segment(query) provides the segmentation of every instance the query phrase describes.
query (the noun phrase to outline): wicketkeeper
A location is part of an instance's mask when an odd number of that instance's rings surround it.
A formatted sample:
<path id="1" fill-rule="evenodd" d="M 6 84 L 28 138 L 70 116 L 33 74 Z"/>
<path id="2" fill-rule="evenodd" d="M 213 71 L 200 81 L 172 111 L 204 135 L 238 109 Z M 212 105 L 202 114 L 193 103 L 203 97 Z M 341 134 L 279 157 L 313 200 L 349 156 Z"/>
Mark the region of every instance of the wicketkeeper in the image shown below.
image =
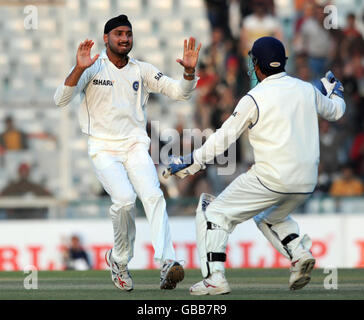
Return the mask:
<path id="1" fill-rule="evenodd" d="M 135 228 L 135 219 L 133 211 L 137 195 L 143 204 L 146 216 L 151 226 L 152 242 L 155 251 L 154 258 L 161 266 L 160 289 L 174 289 L 179 281 L 183 281 L 184 273 L 182 266 L 177 262 L 171 238 L 166 205 L 154 164 L 148 152 L 150 141 L 146 131 L 147 118 L 146 113 L 146 105 L 150 93 L 161 93 L 175 100 L 188 100 L 197 82 L 195 71 L 201 44 L 195 49 L 195 38 L 184 41 L 183 59 L 176 59 L 184 68 L 183 79 L 175 80 L 167 77 L 151 64 L 128 57 L 133 45 L 133 37 L 132 26 L 125 14 L 111 19 L 105 24 L 103 37 L 106 48 L 91 59 L 90 52 L 94 42 L 87 39 L 79 45 L 77 52 L 77 62 L 63 84 L 58 87 L 54 99 L 57 106 L 67 106 L 76 95 L 80 94 L 79 120 L 82 132 L 88 135 L 88 152 L 93 164 L 97 177 L 112 200 L 110 211 L 114 235 L 114 247 L 106 253 L 106 262 L 110 266 L 112 282 L 120 289 L 129 291 L 133 289 L 133 281 L 127 266 L 134 254 Z"/>
<path id="2" fill-rule="evenodd" d="M 336 121 L 342 117 L 346 107 L 343 98 L 343 87 L 330 71 L 321 80 L 319 89 L 311 84 L 289 76 L 285 71 L 286 57 L 284 45 L 278 40 L 271 37 L 263 37 L 256 40 L 249 54 L 251 62 L 249 74 L 260 82 L 240 100 L 233 113 L 216 132 L 209 137 L 202 147 L 185 157 L 178 158 L 171 163 L 165 172 L 166 176 L 174 174 L 182 178 L 197 172 L 218 155 L 224 152 L 245 130 L 249 130 L 249 140 L 254 150 L 255 163 L 248 172 L 240 175 L 217 197 L 207 194 L 202 194 L 196 212 L 197 245 L 204 279 L 191 287 L 189 292 L 193 295 L 212 295 L 229 293 L 231 291 L 224 274 L 225 252 L 229 234 L 233 231 L 236 225 L 252 217 L 263 234 L 279 252 L 291 261 L 289 284 L 291 290 L 302 289 L 310 280 L 310 274 L 315 264 L 315 259 L 310 252 L 311 240 L 307 235 L 301 236 L 296 222 L 290 217 L 290 213 L 302 204 L 314 190 L 317 180 L 319 157 L 319 142 L 318 115 L 330 121 Z"/>

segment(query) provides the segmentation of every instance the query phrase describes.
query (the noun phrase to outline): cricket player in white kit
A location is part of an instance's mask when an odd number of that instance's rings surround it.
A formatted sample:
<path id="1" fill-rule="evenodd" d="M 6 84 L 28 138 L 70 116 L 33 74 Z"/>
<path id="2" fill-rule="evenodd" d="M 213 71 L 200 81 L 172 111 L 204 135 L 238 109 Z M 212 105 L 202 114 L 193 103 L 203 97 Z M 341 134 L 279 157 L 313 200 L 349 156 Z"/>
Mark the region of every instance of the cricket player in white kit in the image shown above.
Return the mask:
<path id="1" fill-rule="evenodd" d="M 202 147 L 196 150 L 190 155 L 173 160 L 164 175 L 174 174 L 182 178 L 199 170 L 216 156 L 224 152 L 245 130 L 249 130 L 249 139 L 254 151 L 255 163 L 248 172 L 240 175 L 218 197 L 206 194 L 201 195 L 196 214 L 197 245 L 204 279 L 190 288 L 191 295 L 223 294 L 231 291 L 224 274 L 225 251 L 229 235 L 237 225 L 252 217 L 264 235 L 279 252 L 291 260 L 290 289 L 295 290 L 304 287 L 310 280 L 310 274 L 315 264 L 315 260 L 310 251 L 311 241 L 307 235 L 300 236 L 298 224 L 288 215 L 305 201 L 314 190 L 317 182 L 317 172 L 319 161 L 319 144 L 318 115 L 330 121 L 339 120 L 343 115 L 346 107 L 343 98 L 343 87 L 330 71 L 321 81 L 319 89 L 308 83 L 287 75 L 284 68 L 286 60 L 284 45 L 278 40 L 271 37 L 264 37 L 256 40 L 249 54 L 252 62 L 251 73 L 255 73 L 259 83 L 240 100 L 233 113 L 217 131 L 209 137 Z"/>
<path id="2" fill-rule="evenodd" d="M 174 289 L 177 283 L 185 278 L 183 268 L 177 261 L 171 238 L 166 205 L 154 164 L 148 152 L 150 141 L 146 131 L 147 118 L 145 109 L 150 92 L 161 93 L 175 100 L 189 100 L 198 78 L 194 75 L 201 44 L 195 49 L 195 38 L 185 39 L 183 59 L 176 59 L 184 68 L 183 78 L 177 81 L 164 75 L 153 65 L 127 57 L 133 45 L 132 25 L 124 14 L 111 19 L 105 24 L 104 33 L 105 50 L 91 58 L 90 52 L 94 42 L 87 39 L 79 45 L 77 53 L 77 62 L 63 84 L 58 87 L 54 99 L 57 106 L 67 106 L 76 95 L 81 94 L 81 104 L 79 108 L 79 120 L 82 132 L 88 135 L 88 152 L 93 164 L 97 177 L 113 201 L 109 211 L 112 221 L 114 236 L 114 247 L 105 254 L 106 261 L 110 268 L 112 281 L 119 289 L 129 291 L 133 289 L 133 281 L 127 266 L 134 254 L 135 220 L 133 209 L 137 195 L 143 204 L 146 216 L 151 226 L 152 242 L 155 252 L 154 258 L 161 266 L 160 289 Z"/>

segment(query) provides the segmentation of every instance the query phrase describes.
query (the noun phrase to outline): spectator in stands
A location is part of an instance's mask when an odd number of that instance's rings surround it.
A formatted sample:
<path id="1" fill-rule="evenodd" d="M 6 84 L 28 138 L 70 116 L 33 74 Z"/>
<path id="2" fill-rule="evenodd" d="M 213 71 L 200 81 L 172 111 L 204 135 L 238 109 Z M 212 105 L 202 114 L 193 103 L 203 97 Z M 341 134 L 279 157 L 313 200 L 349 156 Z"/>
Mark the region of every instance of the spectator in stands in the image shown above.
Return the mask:
<path id="1" fill-rule="evenodd" d="M 233 88 L 232 88 L 222 84 L 218 86 L 218 96 L 217 94 L 218 99 L 216 102 L 215 108 L 212 111 L 210 123 L 213 130 L 220 128 L 224 121 L 230 116 L 234 109 L 236 105 L 236 100 L 234 96 Z"/>
<path id="2" fill-rule="evenodd" d="M 271 36 L 283 41 L 283 33 L 281 25 L 278 19 L 271 15 L 265 0 L 254 0 L 253 3 L 253 13 L 245 17 L 243 21 L 240 38 L 240 46 L 243 58 L 248 56 L 248 52 L 252 46 L 255 40 L 261 37 L 266 36 Z"/>
<path id="3" fill-rule="evenodd" d="M 321 161 L 318 168 L 318 179 L 316 187 L 314 191 L 315 195 L 327 195 L 330 189 L 332 181 L 331 180 L 331 176 L 327 173 L 327 169 L 326 171 L 324 165 Z"/>
<path id="4" fill-rule="evenodd" d="M 303 66 L 299 66 L 296 70 L 296 76 L 300 79 L 309 82 L 312 80 L 311 72 L 309 67 L 307 66 L 309 65 L 301 65 Z"/>
<path id="5" fill-rule="evenodd" d="M 341 175 L 338 179 L 334 180 L 334 181 L 330 189 L 330 195 L 336 197 L 358 196 L 362 196 L 364 192 L 364 186 L 363 182 L 354 175 L 351 165 L 347 164 L 342 167 L 341 171 Z"/>
<path id="6" fill-rule="evenodd" d="M 80 238 L 76 235 L 73 235 L 70 240 L 70 244 L 68 248 L 64 251 L 64 255 L 63 258 L 66 271 L 67 270 L 85 270 L 92 269 L 88 254 L 81 244 Z"/>
<path id="7" fill-rule="evenodd" d="M 231 55 L 226 62 L 226 72 L 224 77 L 223 82 L 232 89 L 235 98 L 240 99 L 248 88 L 246 86 L 248 79 L 244 76 L 246 75 L 246 71 L 244 67 L 244 63 L 236 56 Z"/>
<path id="8" fill-rule="evenodd" d="M 303 23 L 314 16 L 314 12 L 315 6 L 314 1 L 310 0 L 311 1 L 303 1 L 299 4 L 296 4 L 300 6 L 296 8 L 297 18 L 293 27 L 294 27 L 294 32 L 296 36 L 301 30 Z"/>
<path id="9" fill-rule="evenodd" d="M 252 14 L 252 2 L 253 4 L 254 0 L 240 0 L 240 10 L 242 17 L 243 18 L 244 18 L 249 15 Z"/>
<path id="10" fill-rule="evenodd" d="M 211 43 L 203 50 L 203 54 L 201 58 L 203 63 L 207 65 L 208 67 L 213 69 L 218 76 L 223 77 L 225 73 L 225 66 L 227 51 L 225 42 L 226 40 L 226 35 L 223 29 L 219 27 L 212 28 L 211 37 Z"/>
<path id="11" fill-rule="evenodd" d="M 364 129 L 364 107 L 363 109 L 364 103 L 364 63 L 363 65 L 364 57 L 364 41 L 362 38 L 355 50 L 358 50 L 352 54 L 349 61 L 351 65 L 352 70 L 352 74 L 355 82 L 357 91 L 353 98 L 355 105 L 355 112 L 356 110 L 355 118 L 358 124 L 357 130 L 360 131 Z M 359 50 L 362 50 L 361 53 Z"/>
<path id="12" fill-rule="evenodd" d="M 363 130 L 357 133 L 354 139 L 350 152 L 350 159 L 353 160 L 355 173 L 363 178 L 364 178 L 364 123 L 363 126 Z"/>
<path id="13" fill-rule="evenodd" d="M 328 56 L 333 54 L 332 48 L 334 44 L 329 32 L 329 31 L 324 28 L 324 22 L 323 24 L 325 18 L 324 9 L 322 6 L 316 6 L 314 10 L 314 14 L 303 22 L 299 35 L 302 37 L 302 50 L 307 53 L 309 66 L 312 73 L 314 79 L 323 77 L 329 62 Z"/>
<path id="14" fill-rule="evenodd" d="M 303 66 L 308 66 L 308 57 L 306 53 L 302 52 L 301 52 L 294 55 L 294 66 L 296 73 L 298 69 Z"/>
<path id="15" fill-rule="evenodd" d="M 352 41 L 358 38 L 362 38 L 362 36 L 360 32 L 358 30 L 355 25 L 355 14 L 351 12 L 352 13 L 348 13 L 346 19 L 346 26 L 343 30 L 343 33 L 347 40 Z"/>
<path id="16" fill-rule="evenodd" d="M 0 136 L 0 145 L 6 150 L 23 150 L 28 148 L 27 134 L 16 128 L 14 124 L 13 118 L 11 116 L 7 116 L 5 120 L 5 130 Z"/>
<path id="17" fill-rule="evenodd" d="M 240 34 L 242 20 L 241 5 L 242 0 L 229 0 L 228 3 L 228 11 L 229 23 L 229 27 L 231 34 L 231 35 L 234 40 L 239 38 Z"/>
<path id="18" fill-rule="evenodd" d="M 240 34 L 242 23 L 243 18 L 253 13 L 252 8 L 255 0 L 229 0 L 228 2 L 229 10 L 228 14 L 229 20 L 229 26 L 232 38 L 238 41 Z M 275 9 L 274 0 L 262 0 L 263 4 L 266 9 L 267 13 L 273 16 L 275 15 Z"/>
<path id="19" fill-rule="evenodd" d="M 195 118 L 198 124 L 198 125 L 202 130 L 213 127 L 213 124 L 211 122 L 212 117 L 212 113 L 218 108 L 218 105 L 220 98 L 219 94 L 215 87 L 202 98 L 197 101 L 196 111 L 196 115 Z"/>
<path id="20" fill-rule="evenodd" d="M 25 196 L 53 196 L 47 189 L 40 185 L 29 180 L 30 170 L 29 164 L 25 163 L 21 163 L 18 168 L 18 173 L 19 177 L 17 181 L 11 182 L 2 190 L 0 196 L 7 197 L 16 196 L 20 197 Z M 7 215 L 6 214 L 7 218 L 14 219 L 33 219 L 46 218 L 48 213 L 47 208 L 17 208 L 15 209 L 9 209 L 6 211 Z"/>
<path id="21" fill-rule="evenodd" d="M 218 75 L 214 72 L 213 68 L 210 67 L 204 63 L 201 62 L 198 69 L 198 74 L 199 78 L 196 89 L 197 87 L 198 100 L 202 103 L 204 102 L 209 93 L 211 93 L 216 87 L 219 81 L 219 79 Z"/>
<path id="22" fill-rule="evenodd" d="M 300 34 L 301 32 L 302 26 L 306 21 L 310 19 L 314 16 L 315 8 L 314 1 L 310 0 L 312 1 L 305 1 L 301 3 L 296 3 L 296 18 L 294 24 L 292 27 L 294 32 L 294 36 L 292 40 L 292 43 L 293 51 L 297 53 L 298 54 L 304 53 L 305 51 L 303 45 L 303 40 Z"/>
<path id="23" fill-rule="evenodd" d="M 224 33 L 229 34 L 230 34 L 230 32 L 228 22 L 228 5 L 227 0 L 205 0 L 205 4 L 207 12 L 207 17 L 210 23 L 211 30 L 218 28 L 222 29 Z"/>
<path id="24" fill-rule="evenodd" d="M 319 119 L 320 141 L 320 160 L 323 164 L 326 171 L 330 174 L 337 172 L 340 168 L 339 150 L 345 137 L 344 137 L 343 133 L 336 129 L 333 124 L 323 119 Z"/>

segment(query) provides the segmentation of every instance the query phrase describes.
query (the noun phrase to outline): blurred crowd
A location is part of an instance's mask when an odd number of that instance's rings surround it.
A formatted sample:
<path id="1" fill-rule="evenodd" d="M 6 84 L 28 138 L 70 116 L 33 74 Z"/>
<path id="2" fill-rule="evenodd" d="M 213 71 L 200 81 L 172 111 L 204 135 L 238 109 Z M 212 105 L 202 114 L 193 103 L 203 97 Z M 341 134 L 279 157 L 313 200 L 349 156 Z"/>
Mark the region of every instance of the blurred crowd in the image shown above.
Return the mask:
<path id="1" fill-rule="evenodd" d="M 358 26 L 363 25 L 364 13 L 354 11 L 345 16 L 345 26 L 328 27 L 324 8 L 331 2 L 309 0 L 305 1 L 295 0 L 295 14 L 290 23 L 290 36 L 286 36 L 285 28 L 281 20 L 276 14 L 275 4 L 273 0 L 205 0 L 211 33 L 210 45 L 203 47 L 198 72 L 200 78 L 198 84 L 194 120 L 194 127 L 203 130 L 209 128 L 215 131 L 233 111 L 239 100 L 250 88 L 250 81 L 247 75 L 247 54 L 256 39 L 263 36 L 273 36 L 281 40 L 285 45 L 288 58 L 286 71 L 291 75 L 312 83 L 323 77 L 331 69 L 344 86 L 347 109 L 345 116 L 335 124 L 319 118 L 321 159 L 319 170 L 319 180 L 314 195 L 349 196 L 362 196 L 364 190 L 364 38 Z M 236 168 L 234 174 L 226 176 L 217 174 L 217 166 L 209 166 L 206 170 L 184 180 L 175 180 L 178 197 L 198 197 L 201 192 L 218 193 L 239 174 L 248 169 L 254 160 L 248 142 L 247 135 L 243 135 L 233 147 L 236 149 Z M 177 130 L 184 125 L 179 123 Z"/>
<path id="2" fill-rule="evenodd" d="M 0 197 L 52 197 L 52 193 L 45 187 L 44 183 L 38 183 L 31 180 L 31 173 L 32 169 L 36 164 L 21 159 L 19 164 L 17 166 L 16 175 L 13 179 L 9 179 L 0 191 Z M 13 153 L 19 151 L 30 150 L 30 145 L 29 141 L 32 139 L 46 139 L 57 140 L 54 136 L 44 132 L 28 133 L 17 127 L 12 116 L 8 115 L 4 121 L 4 131 L 0 133 L 0 170 L 6 170 L 5 157 L 5 153 Z M 41 207 L 27 208 L 20 207 L 4 208 L 0 208 L 0 219 L 21 219 L 25 218 L 30 219 L 39 219 L 46 218 L 48 214 L 47 208 L 40 206 Z"/>

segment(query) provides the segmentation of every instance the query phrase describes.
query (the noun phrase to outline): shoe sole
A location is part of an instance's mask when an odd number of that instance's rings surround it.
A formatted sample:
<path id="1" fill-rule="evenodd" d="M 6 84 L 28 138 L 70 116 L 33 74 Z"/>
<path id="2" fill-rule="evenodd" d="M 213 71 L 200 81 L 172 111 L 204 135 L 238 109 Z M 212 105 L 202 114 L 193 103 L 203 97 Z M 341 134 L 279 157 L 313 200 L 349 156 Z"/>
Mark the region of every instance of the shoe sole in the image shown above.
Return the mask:
<path id="1" fill-rule="evenodd" d="M 165 290 L 171 290 L 175 288 L 178 282 L 181 282 L 184 278 L 184 271 L 183 267 L 180 264 L 176 263 L 170 268 L 166 276 L 166 280 L 164 282 L 160 287 L 160 289 Z"/>
<path id="2" fill-rule="evenodd" d="M 315 259 L 307 259 L 302 265 L 300 271 L 301 276 L 290 285 L 290 290 L 297 290 L 301 289 L 309 283 L 311 279 L 310 274 L 315 264 Z"/>
<path id="3" fill-rule="evenodd" d="M 213 292 L 194 292 L 190 291 L 190 294 L 193 295 L 199 296 L 206 295 L 225 295 L 230 293 L 232 291 L 228 289 L 226 290 L 219 291 Z"/>
<path id="4" fill-rule="evenodd" d="M 117 288 L 123 291 L 131 292 L 133 289 L 134 288 L 128 289 L 123 288 L 125 287 L 119 286 L 114 282 L 113 278 L 113 274 L 112 267 L 110 265 L 110 261 L 108 255 L 109 257 L 108 253 L 110 252 L 110 256 L 112 251 L 110 250 L 108 250 L 105 254 L 105 261 L 108 266 L 110 269 L 111 274 L 112 282 L 116 288 Z"/>

